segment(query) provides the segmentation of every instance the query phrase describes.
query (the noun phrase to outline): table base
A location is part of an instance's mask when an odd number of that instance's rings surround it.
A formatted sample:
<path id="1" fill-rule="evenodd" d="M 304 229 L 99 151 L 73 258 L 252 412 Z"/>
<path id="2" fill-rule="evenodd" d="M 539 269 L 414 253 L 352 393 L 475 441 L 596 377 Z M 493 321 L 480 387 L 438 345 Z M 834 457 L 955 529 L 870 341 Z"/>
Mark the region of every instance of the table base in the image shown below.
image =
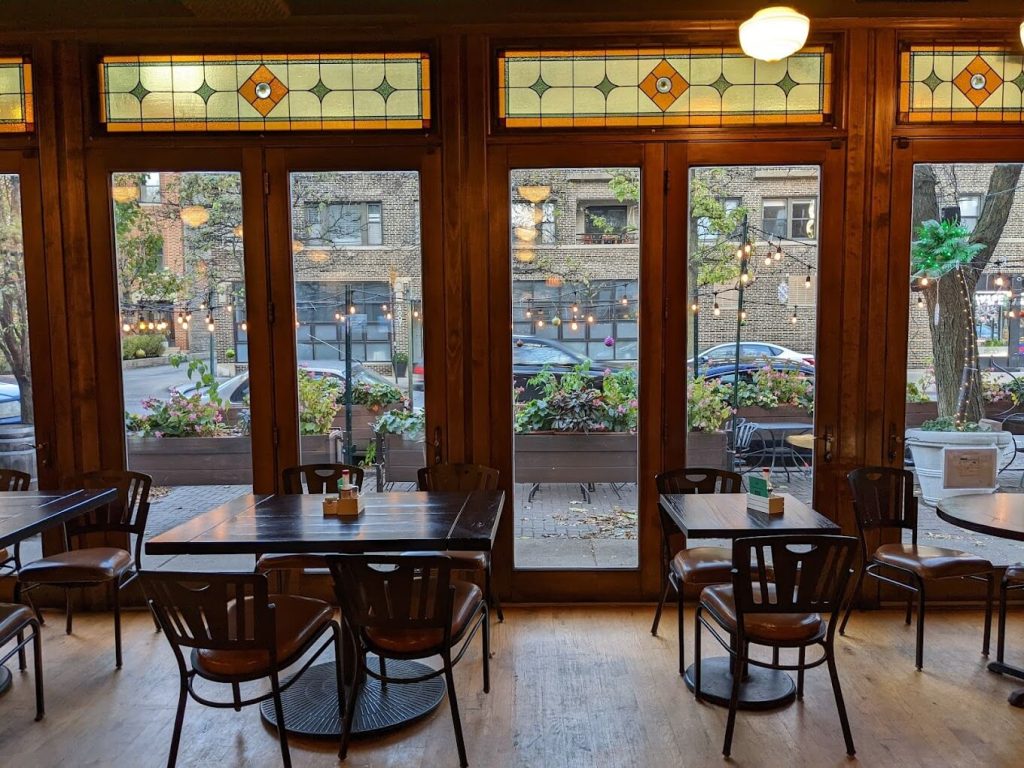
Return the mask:
<path id="1" fill-rule="evenodd" d="M 352 731 L 353 736 L 372 735 L 387 732 L 424 717 L 438 707 L 445 695 L 446 687 L 443 677 L 410 684 L 388 683 L 386 691 L 381 690 L 381 682 L 368 675 L 357 699 Z M 341 723 L 338 709 L 335 661 L 311 666 L 281 697 L 288 733 L 302 736 L 339 739 L 341 734 Z M 432 668 L 417 662 L 389 659 L 387 665 L 388 677 L 415 677 L 428 673 Z M 278 727 L 273 699 L 260 704 L 261 715 L 271 726 Z M 374 672 L 379 671 L 378 658 L 369 656 L 366 663 Z"/>
<path id="2" fill-rule="evenodd" d="M 10 688 L 12 684 L 12 674 L 6 666 L 0 665 L 0 695 L 6 693 Z"/>
<path id="3" fill-rule="evenodd" d="M 988 670 L 995 673 L 1008 675 L 1020 679 L 1024 679 L 1024 670 L 998 661 L 993 661 L 988 664 Z M 1012 706 L 1024 708 L 1024 688 L 1018 688 L 1011 692 L 1008 697 L 1008 701 Z"/>
<path id="4" fill-rule="evenodd" d="M 745 710 L 763 710 L 776 708 L 790 703 L 795 700 L 796 686 L 791 676 L 782 671 L 749 666 L 747 678 L 741 683 L 738 708 Z M 730 704 L 732 687 L 731 657 L 711 657 L 701 661 L 701 691 L 702 699 L 727 708 Z M 688 689 L 694 690 L 695 663 L 685 671 L 684 679 Z"/>

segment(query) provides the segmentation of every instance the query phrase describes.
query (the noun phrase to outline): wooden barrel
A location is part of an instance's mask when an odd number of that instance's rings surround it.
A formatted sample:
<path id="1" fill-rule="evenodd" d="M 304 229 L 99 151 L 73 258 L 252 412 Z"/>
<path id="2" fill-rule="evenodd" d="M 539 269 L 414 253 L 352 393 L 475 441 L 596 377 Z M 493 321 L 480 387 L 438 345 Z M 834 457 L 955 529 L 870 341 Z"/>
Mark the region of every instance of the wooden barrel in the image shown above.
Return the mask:
<path id="1" fill-rule="evenodd" d="M 30 424 L 16 423 L 18 424 L 0 424 L 0 468 L 16 469 L 36 477 L 36 455 L 34 425 Z"/>

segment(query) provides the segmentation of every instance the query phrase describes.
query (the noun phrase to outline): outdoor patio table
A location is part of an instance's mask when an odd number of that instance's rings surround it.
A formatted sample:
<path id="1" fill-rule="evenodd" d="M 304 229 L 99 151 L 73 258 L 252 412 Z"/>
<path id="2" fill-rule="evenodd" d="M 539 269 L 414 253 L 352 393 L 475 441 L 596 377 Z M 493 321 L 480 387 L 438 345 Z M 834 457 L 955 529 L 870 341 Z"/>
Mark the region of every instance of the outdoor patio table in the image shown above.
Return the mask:
<path id="1" fill-rule="evenodd" d="M 348 553 L 461 550 L 491 551 L 504 502 L 503 491 L 477 491 L 473 492 L 405 492 L 367 495 L 365 510 L 357 518 L 323 516 L 321 495 L 245 495 L 196 517 L 150 540 L 146 545 L 147 555 L 170 555 L 298 553 Z M 350 685 L 362 681 L 352 733 L 365 735 L 387 731 L 425 716 L 439 705 L 446 693 L 443 677 L 410 684 L 390 684 L 383 691 L 378 680 L 368 676 L 363 681 L 347 680 Z M 336 687 L 335 660 L 312 667 L 281 695 L 288 733 L 306 736 L 338 738 L 341 732 Z M 387 670 L 389 677 L 416 677 L 429 669 L 420 662 L 389 660 Z M 277 721 L 272 700 L 261 704 L 262 717 L 276 727 Z M 347 659 L 354 652 L 346 632 L 344 653 Z M 345 670 L 355 669 L 354 663 L 344 663 Z M 376 672 L 377 659 L 368 660 Z"/>
<path id="2" fill-rule="evenodd" d="M 38 533 L 72 518 L 103 506 L 115 500 L 117 496 L 116 490 L 112 488 L 97 490 L 0 492 L 0 549 L 16 544 Z M 11 672 L 5 667 L 0 665 L 0 693 L 5 692 L 11 685 Z"/>
<path id="3" fill-rule="evenodd" d="M 998 493 L 994 494 L 972 494 L 948 498 L 939 501 L 936 507 L 939 518 L 954 525 L 973 531 L 1001 538 L 1024 541 L 1024 496 L 1016 494 Z M 1024 669 L 993 660 L 988 665 L 989 671 L 1024 679 Z M 1024 707 L 1024 688 L 1017 688 L 1009 696 L 1009 702 L 1015 707 Z"/>
<path id="4" fill-rule="evenodd" d="M 745 493 L 732 494 L 677 494 L 660 496 L 660 506 L 687 538 L 737 538 L 754 535 L 793 534 L 835 534 L 841 532 L 840 527 L 789 494 L 781 494 L 785 500 L 785 513 L 774 516 L 747 508 Z M 796 687 L 791 676 L 783 671 L 750 666 L 740 687 L 739 707 L 743 709 L 768 709 L 787 704 L 795 698 Z M 731 657 L 705 657 L 701 663 L 702 696 L 707 700 L 728 708 L 732 689 Z M 695 665 L 690 665 L 684 676 L 687 687 L 693 691 Z"/>
<path id="5" fill-rule="evenodd" d="M 762 447 L 762 457 L 766 451 L 770 454 L 771 462 L 770 469 L 774 472 L 776 459 L 779 455 L 779 450 L 786 451 L 782 459 L 799 458 L 799 454 L 788 444 L 782 440 L 788 435 L 805 433 L 813 429 L 813 422 L 756 422 L 753 427 L 757 433 L 768 433 L 768 447 Z M 788 477 L 788 468 L 783 464 Z"/>

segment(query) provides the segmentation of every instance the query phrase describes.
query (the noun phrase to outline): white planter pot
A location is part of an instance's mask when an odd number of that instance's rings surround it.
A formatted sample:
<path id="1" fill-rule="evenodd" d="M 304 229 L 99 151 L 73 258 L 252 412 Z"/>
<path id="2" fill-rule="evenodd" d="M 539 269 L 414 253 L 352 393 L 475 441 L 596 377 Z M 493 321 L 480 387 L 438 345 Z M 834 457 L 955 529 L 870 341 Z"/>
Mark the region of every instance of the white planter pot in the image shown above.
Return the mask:
<path id="1" fill-rule="evenodd" d="M 1014 450 L 1012 434 L 1004 431 L 980 432 L 940 432 L 909 429 L 906 433 L 906 445 L 911 451 L 919 484 L 922 490 L 922 499 L 931 506 L 945 498 L 970 494 L 993 493 L 997 488 L 948 489 L 944 487 L 943 449 L 947 447 L 965 448 L 972 447 L 996 447 L 999 452 L 999 467 L 1005 463 L 1007 454 Z"/>

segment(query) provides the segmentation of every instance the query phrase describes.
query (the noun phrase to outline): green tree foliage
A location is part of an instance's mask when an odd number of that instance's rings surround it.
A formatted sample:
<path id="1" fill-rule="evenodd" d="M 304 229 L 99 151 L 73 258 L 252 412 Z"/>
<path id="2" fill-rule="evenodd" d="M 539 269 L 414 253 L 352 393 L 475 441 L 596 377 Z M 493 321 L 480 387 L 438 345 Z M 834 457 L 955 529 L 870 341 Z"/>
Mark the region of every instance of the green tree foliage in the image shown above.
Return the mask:
<path id="1" fill-rule="evenodd" d="M 31 382 L 26 292 L 24 273 L 24 248 L 22 234 L 20 195 L 20 181 L 17 175 L 0 174 L 0 371 L 12 373 L 20 389 L 21 422 L 32 423 L 33 405 Z"/>

